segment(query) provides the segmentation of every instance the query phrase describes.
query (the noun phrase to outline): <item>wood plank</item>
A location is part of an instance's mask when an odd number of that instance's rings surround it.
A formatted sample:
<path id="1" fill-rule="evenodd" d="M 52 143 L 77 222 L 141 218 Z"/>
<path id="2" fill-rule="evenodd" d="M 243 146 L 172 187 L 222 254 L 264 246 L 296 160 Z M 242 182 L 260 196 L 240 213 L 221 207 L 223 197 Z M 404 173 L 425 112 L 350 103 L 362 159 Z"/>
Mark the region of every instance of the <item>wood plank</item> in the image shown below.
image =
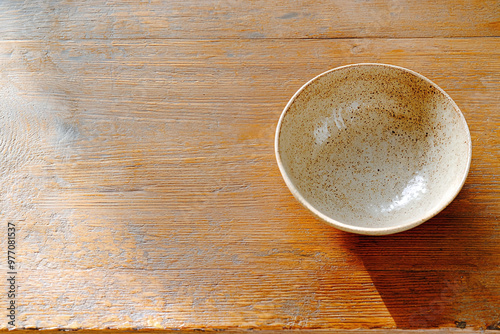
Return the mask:
<path id="1" fill-rule="evenodd" d="M 23 270 L 18 277 L 26 291 L 36 291 L 36 294 L 25 294 L 20 304 L 19 321 L 26 328 L 59 328 L 63 323 L 65 328 L 107 328 L 128 329 L 132 328 L 181 329 L 228 329 L 236 327 L 241 330 L 254 328 L 273 329 L 290 329 L 331 328 L 342 329 L 455 327 L 455 322 L 465 322 L 471 328 L 488 328 L 498 319 L 498 301 L 500 286 L 495 278 L 499 274 L 472 275 L 462 272 L 459 277 L 453 272 L 430 272 L 378 271 L 369 273 L 339 268 L 321 269 L 302 269 L 299 264 L 287 271 L 270 268 L 247 268 L 243 265 L 233 270 L 201 268 L 196 269 L 134 270 L 111 270 L 95 268 L 89 270 L 59 269 Z"/>
<path id="2" fill-rule="evenodd" d="M 456 327 L 457 328 L 435 329 L 418 330 L 412 329 L 370 329 L 366 330 L 360 329 L 353 330 L 339 329 L 330 329 L 324 330 L 320 329 L 308 330 L 286 330 L 287 333 L 294 334 L 334 334 L 338 333 L 369 334 L 387 333 L 396 334 L 416 334 L 420 333 L 431 334 L 461 333 L 459 334 L 477 333 L 479 331 L 473 329 Z M 188 334 L 199 333 L 203 329 L 185 330 L 155 330 L 140 330 L 140 333 L 147 334 Z M 104 330 L 78 330 L 79 333 L 86 334 L 95 334 L 96 332 L 104 334 L 109 334 L 113 333 L 126 334 L 137 333 L 137 330 L 126 330 L 106 329 Z M 231 330 L 224 330 L 225 333 L 230 334 L 238 334 L 251 332 L 247 330 L 229 329 Z M 264 334 L 274 334 L 283 333 L 285 330 L 259 330 L 259 333 Z M 16 330 L 20 334 L 32 334 L 33 330 Z M 51 334 L 60 333 L 60 330 L 44 330 L 44 333 Z M 491 334 L 499 333 L 492 330 L 485 330 L 480 333 Z"/>
<path id="3" fill-rule="evenodd" d="M 500 317 L 500 239 L 500 197 L 498 175 L 500 164 L 500 94 L 500 43 L 498 38 L 424 39 L 256 40 L 168 40 L 0 41 L 0 207 L 2 224 L 13 221 L 18 227 L 20 327 L 28 328 L 179 328 L 340 329 L 456 327 L 455 321 L 474 329 L 493 327 Z M 472 170 L 464 188 L 455 201 L 437 217 L 415 229 L 393 236 L 373 238 L 343 233 L 315 220 L 294 200 L 281 179 L 273 155 L 273 140 L 276 123 L 285 103 L 304 82 L 323 71 L 343 64 L 375 61 L 404 66 L 424 74 L 449 92 L 463 111 L 471 130 L 474 148 Z M 0 290 L 5 291 L 7 282 L 1 281 Z"/>
<path id="4" fill-rule="evenodd" d="M 399 0 L 315 1 L 311 0 L 270 2 L 262 0 L 252 1 L 198 1 L 194 0 L 146 1 L 127 0 L 102 2 L 95 0 L 78 3 L 69 0 L 53 1 L 2 1 L 0 5 L 0 30 L 2 39 L 71 40 L 94 38 L 100 39 L 213 38 L 342 38 L 362 37 L 377 38 L 500 36 L 500 3 L 496 0 L 431 0 L 409 1 Z"/>

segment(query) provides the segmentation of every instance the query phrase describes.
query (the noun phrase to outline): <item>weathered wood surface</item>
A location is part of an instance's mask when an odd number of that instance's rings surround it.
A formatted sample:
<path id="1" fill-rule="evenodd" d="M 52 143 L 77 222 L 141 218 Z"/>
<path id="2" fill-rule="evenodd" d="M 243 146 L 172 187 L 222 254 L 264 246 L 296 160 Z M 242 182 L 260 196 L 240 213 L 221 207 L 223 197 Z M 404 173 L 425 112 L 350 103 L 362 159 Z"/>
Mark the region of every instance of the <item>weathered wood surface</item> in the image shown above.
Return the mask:
<path id="1" fill-rule="evenodd" d="M 443 328 L 439 329 L 428 329 L 424 330 L 410 329 L 357 329 L 353 330 L 339 329 L 288 330 L 259 330 L 258 333 L 263 334 L 281 334 L 285 333 L 290 334 L 335 334 L 339 333 L 366 334 L 379 334 L 383 333 L 400 334 L 448 334 L 448 333 L 452 334 L 456 333 L 463 334 L 478 333 L 478 331 L 470 328 Z M 193 334 L 198 334 L 201 330 L 149 330 L 145 329 L 141 330 L 121 330 L 106 329 L 102 330 L 78 330 L 78 334 L 93 334 L 97 333 L 102 334 L 114 334 L 118 333 L 123 334 Z M 248 330 L 229 329 L 231 330 L 224 330 L 224 333 L 232 334 L 252 333 L 256 331 Z M 33 330 L 16 330 L 16 334 L 33 334 Z M 43 334 L 60 334 L 61 330 L 44 330 Z M 492 334 L 497 334 L 498 332 L 494 330 L 484 330 L 479 333 Z"/>
<path id="2" fill-rule="evenodd" d="M 148 328 L 163 329 L 304 329 L 443 328 L 496 329 L 500 320 L 500 110 L 500 41 L 498 37 L 499 7 L 498 1 L 425 1 L 411 4 L 395 1 L 304 2 L 273 3 L 204 1 L 75 3 L 62 1 L 34 2 L 7 1 L 0 3 L 0 206 L 2 227 L 13 221 L 17 227 L 18 313 L 16 323 L 19 328 L 114 329 Z M 456 200 L 438 216 L 411 231 L 387 237 L 368 237 L 342 233 L 316 220 L 295 201 L 280 177 L 272 149 L 276 122 L 286 102 L 305 81 L 330 68 L 356 62 L 383 62 L 407 67 L 425 75 L 446 90 L 460 106 L 469 124 L 474 147 L 470 176 Z M 6 231 L 0 236 L 2 251 L 7 249 Z M 3 277 L 7 277 L 7 261 L 0 262 Z M 0 328 L 7 328 L 7 318 L 1 313 Z M 7 279 L 1 279 L 0 291 L 7 291 Z M 399 15 L 388 15 L 397 7 Z"/>
<path id="3" fill-rule="evenodd" d="M 4 39 L 84 39 L 93 38 L 102 39 L 195 38 L 351 38 L 355 37 L 394 38 L 421 37 L 473 37 L 500 36 L 500 3 L 496 0 L 423 0 L 415 1 L 393 0 L 337 0 L 333 1 L 297 0 L 278 1 L 196 0 L 118 0 L 108 1 L 92 0 L 81 3 L 68 0 L 41 0 L 21 1 L 7 0 L 0 3 L 0 26 Z"/>

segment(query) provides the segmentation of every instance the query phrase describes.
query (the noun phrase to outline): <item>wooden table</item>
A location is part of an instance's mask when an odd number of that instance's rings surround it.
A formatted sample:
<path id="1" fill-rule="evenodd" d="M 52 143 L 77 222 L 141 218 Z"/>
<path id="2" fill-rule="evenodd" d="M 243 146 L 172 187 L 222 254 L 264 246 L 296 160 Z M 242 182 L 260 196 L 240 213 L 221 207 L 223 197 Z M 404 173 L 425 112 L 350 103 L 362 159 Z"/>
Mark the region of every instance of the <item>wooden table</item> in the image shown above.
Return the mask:
<path id="1" fill-rule="evenodd" d="M 355 329 L 454 329 L 461 332 L 500 328 L 500 2 L 496 0 L 453 0 L 221 1 L 172 0 L 168 1 L 23 1 L 7 0 L 0 2 L 0 207 L 2 226 L 1 303 L 0 329 L 10 328 L 7 307 L 15 301 L 15 327 L 22 329 L 113 329 L 112 333 L 134 329 L 274 330 Z M 313 218 L 291 195 L 280 176 L 274 157 L 273 139 L 278 118 L 287 101 L 303 83 L 327 69 L 358 62 L 382 62 L 406 67 L 425 75 L 446 90 L 462 110 L 470 128 L 473 144 L 472 166 L 467 182 L 456 200 L 438 216 L 415 229 L 392 236 L 368 237 L 341 232 Z M 8 245 L 15 246 L 15 261 L 8 265 Z M 6 297 L 13 276 L 16 297 Z M 15 235 L 8 239 L 8 227 L 15 229 Z"/>

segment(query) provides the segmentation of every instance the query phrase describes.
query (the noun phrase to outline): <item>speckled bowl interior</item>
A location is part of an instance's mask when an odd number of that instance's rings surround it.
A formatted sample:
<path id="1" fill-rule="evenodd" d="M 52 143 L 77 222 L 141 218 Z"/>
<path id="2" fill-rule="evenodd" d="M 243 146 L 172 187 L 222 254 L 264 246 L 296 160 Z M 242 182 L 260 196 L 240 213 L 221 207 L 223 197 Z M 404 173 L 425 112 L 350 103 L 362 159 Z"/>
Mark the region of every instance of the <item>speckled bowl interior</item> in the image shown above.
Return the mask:
<path id="1" fill-rule="evenodd" d="M 306 84 L 292 97 L 282 114 L 277 128 L 275 148 L 279 167 L 287 185 L 295 197 L 316 216 L 342 230 L 364 234 L 379 235 L 395 233 L 415 227 L 440 212 L 454 199 L 464 184 L 471 162 L 471 140 L 466 122 L 459 108 L 445 92 L 429 80 L 417 73 L 400 67 L 378 64 L 356 64 L 342 67 L 323 73 Z"/>

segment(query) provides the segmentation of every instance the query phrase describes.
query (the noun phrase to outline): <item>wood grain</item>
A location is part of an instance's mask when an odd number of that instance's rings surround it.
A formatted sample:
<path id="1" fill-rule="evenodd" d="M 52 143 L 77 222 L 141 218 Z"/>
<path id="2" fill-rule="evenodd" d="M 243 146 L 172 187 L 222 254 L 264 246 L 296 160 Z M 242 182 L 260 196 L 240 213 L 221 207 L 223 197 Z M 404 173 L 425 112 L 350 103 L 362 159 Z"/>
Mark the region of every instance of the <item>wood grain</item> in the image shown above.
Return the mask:
<path id="1" fill-rule="evenodd" d="M 497 0 L 423 0 L 415 1 L 393 0 L 318 1 L 310 0 L 292 0 L 272 2 L 261 0 L 252 1 L 216 0 L 198 1 L 194 0 L 146 1 L 127 0 L 102 2 L 97 0 L 86 1 L 84 6 L 70 0 L 56 1 L 3 1 L 0 5 L 0 30 L 4 39 L 27 39 L 58 40 L 101 39 L 210 38 L 258 39 L 263 38 L 344 38 L 361 37 L 382 38 L 449 37 L 500 36 L 500 5 Z"/>
<path id="2" fill-rule="evenodd" d="M 436 334 L 459 333 L 464 334 L 475 333 L 479 332 L 477 330 L 457 328 L 448 328 L 446 329 L 413 330 L 395 329 L 391 330 L 383 329 L 371 329 L 367 330 L 359 329 L 354 330 L 336 329 L 320 330 L 322 329 L 308 330 L 286 330 L 287 333 L 294 334 L 298 333 L 303 334 L 347 333 L 364 334 L 372 334 L 385 333 L 389 332 L 395 334 L 406 334 L 417 333 Z M 117 333 L 129 334 L 138 332 L 142 334 L 164 334 L 185 333 L 189 334 L 198 333 L 202 330 L 199 329 L 195 330 L 138 330 L 119 330 L 106 329 L 104 330 L 79 330 L 78 333 L 87 334 L 101 333 L 106 334 Z M 260 330 L 259 333 L 266 334 L 272 334 L 283 333 L 283 330 Z M 250 330 L 246 331 L 232 329 L 223 331 L 228 334 L 245 333 L 251 332 Z M 18 333 L 23 334 L 32 334 L 32 330 L 17 330 Z M 485 330 L 480 333 L 491 334 L 499 333 L 493 330 Z M 47 330 L 43 333 L 52 334 L 58 333 L 61 331 L 55 330 Z"/>
<path id="3" fill-rule="evenodd" d="M 266 4 L 227 2 L 126 2 L 78 6 L 70 1 L 32 2 L 10 1 L 0 4 L 1 39 L 0 48 L 0 206 L 2 227 L 10 221 L 17 224 L 19 305 L 17 322 L 20 329 L 206 329 L 230 330 L 329 329 L 450 329 L 466 325 L 466 331 L 497 328 L 500 317 L 500 131 L 500 41 L 490 23 L 498 20 L 497 1 L 450 1 L 407 4 L 377 1 Z M 332 67 L 359 62 L 383 62 L 406 67 L 423 74 L 447 91 L 460 107 L 470 127 L 473 144 L 473 161 L 467 182 L 455 201 L 435 218 L 410 231 L 386 237 L 367 237 L 340 232 L 316 220 L 294 200 L 281 178 L 275 162 L 273 143 L 275 127 L 286 102 L 305 81 Z M 381 18 L 398 4 L 401 16 L 380 26 L 360 14 L 345 16 L 362 8 Z M 339 30 L 321 31 L 321 22 L 335 19 L 338 15 Z M 295 8 L 310 8 L 311 18 L 300 14 Z M 0 314 L 0 329 L 8 328 L 5 317 Z M 7 291 L 7 280 L 1 279 L 0 291 Z M 324 9 L 340 5 L 341 14 Z M 439 10 L 449 13 L 437 23 Z M 2 236 L 0 246 L 6 250 L 7 239 Z M 0 269 L 6 274 L 6 261 L 0 261 Z M 209 18 L 198 15 L 213 8 Z M 286 26 L 278 20 L 296 20 Z M 352 24 L 356 16 L 363 24 Z M 144 25 L 130 25 L 135 19 Z"/>

